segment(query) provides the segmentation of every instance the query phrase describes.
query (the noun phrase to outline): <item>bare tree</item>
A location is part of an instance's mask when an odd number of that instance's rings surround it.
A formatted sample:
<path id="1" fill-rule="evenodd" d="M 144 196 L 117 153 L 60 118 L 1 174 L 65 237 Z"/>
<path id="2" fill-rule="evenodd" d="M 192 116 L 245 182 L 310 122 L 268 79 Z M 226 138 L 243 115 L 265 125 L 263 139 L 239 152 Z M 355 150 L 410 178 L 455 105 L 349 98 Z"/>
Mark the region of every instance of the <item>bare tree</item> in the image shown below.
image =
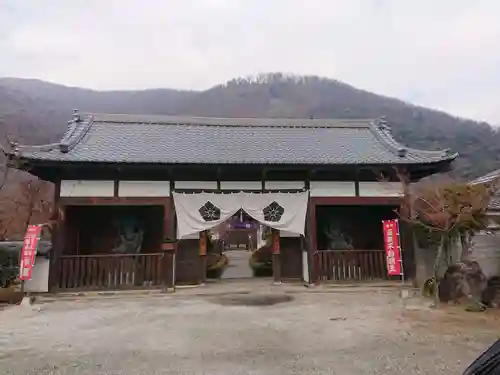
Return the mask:
<path id="1" fill-rule="evenodd" d="M 30 223 L 36 222 L 38 223 L 45 222 L 50 217 L 51 209 L 51 202 L 49 196 L 50 186 L 45 182 L 38 179 L 30 179 L 32 180 L 25 181 L 20 184 L 20 195 L 17 203 L 19 207 L 19 211 L 24 219 L 22 226 L 25 231 Z"/>
<path id="2" fill-rule="evenodd" d="M 51 200 L 51 185 L 41 180 L 31 178 L 31 179 L 19 182 L 17 188 L 8 195 L 4 193 L 0 200 L 0 240 L 4 240 L 10 237 L 21 237 L 25 232 L 29 224 L 37 223 L 38 224 L 44 223 L 50 218 L 52 205 Z"/>
<path id="3" fill-rule="evenodd" d="M 8 167 L 7 146 L 0 143 L 0 192 L 4 186 L 6 182 L 9 168 Z"/>
<path id="4" fill-rule="evenodd" d="M 9 216 L 7 206 L 7 201 L 6 197 L 0 197 L 0 241 L 5 240 L 8 232 L 14 220 L 14 215 Z M 4 143 L 0 142 L 0 192 L 1 192 L 7 181 L 9 167 L 8 162 L 8 148 L 6 139 Z"/>
<path id="5" fill-rule="evenodd" d="M 6 241 L 8 234 L 12 227 L 15 221 L 16 217 L 16 213 L 10 212 L 8 208 L 10 208 L 5 197 L 0 200 L 0 241 Z"/>

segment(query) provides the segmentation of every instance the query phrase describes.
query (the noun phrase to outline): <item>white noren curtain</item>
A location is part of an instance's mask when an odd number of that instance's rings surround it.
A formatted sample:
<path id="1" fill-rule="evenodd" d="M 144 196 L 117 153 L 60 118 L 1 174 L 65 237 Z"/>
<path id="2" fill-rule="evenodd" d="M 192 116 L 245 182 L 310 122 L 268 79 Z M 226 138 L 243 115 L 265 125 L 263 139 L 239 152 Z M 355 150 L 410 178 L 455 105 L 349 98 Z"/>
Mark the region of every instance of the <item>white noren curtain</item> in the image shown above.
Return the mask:
<path id="1" fill-rule="evenodd" d="M 309 193 L 305 191 L 296 193 L 248 193 L 244 192 L 224 194 L 210 193 L 201 193 L 187 194 L 173 192 L 174 201 L 177 219 L 177 238 L 181 239 L 188 235 L 213 228 L 227 220 L 242 208 L 249 215 L 259 222 L 272 228 L 302 235 L 304 234 L 305 224 Z"/>

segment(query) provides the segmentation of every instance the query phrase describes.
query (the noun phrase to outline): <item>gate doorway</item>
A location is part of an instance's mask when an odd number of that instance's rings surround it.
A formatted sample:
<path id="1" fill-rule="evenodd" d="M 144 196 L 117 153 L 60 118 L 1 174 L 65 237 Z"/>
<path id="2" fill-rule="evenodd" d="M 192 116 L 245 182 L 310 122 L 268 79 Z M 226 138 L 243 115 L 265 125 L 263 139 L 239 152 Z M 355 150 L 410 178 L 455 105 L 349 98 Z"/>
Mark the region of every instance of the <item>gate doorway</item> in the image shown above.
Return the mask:
<path id="1" fill-rule="evenodd" d="M 232 193 L 214 192 L 189 193 L 173 192 L 177 221 L 177 236 L 182 239 L 178 242 L 176 277 L 176 284 L 199 284 L 211 279 L 228 279 L 258 277 L 272 277 L 275 282 L 282 282 L 283 270 L 287 279 L 302 278 L 302 268 L 295 265 L 302 266 L 302 238 L 305 228 L 305 221 L 309 196 L 307 191 L 300 191 L 292 193 L 252 192 L 241 191 Z M 280 233 L 288 233 L 296 237 L 288 241 L 281 241 Z M 287 255 L 280 245 L 286 243 Z"/>
<path id="2" fill-rule="evenodd" d="M 176 278 L 178 284 L 189 283 L 199 279 L 210 281 L 232 280 L 273 277 L 273 257 L 274 251 L 272 238 L 273 234 L 272 230 L 249 216 L 241 210 L 225 222 L 212 229 L 198 233 L 190 238 L 181 240 L 179 244 Z M 193 270 L 201 271 L 202 275 L 197 278 L 192 274 Z M 275 236 L 280 235 L 274 230 Z M 201 264 L 196 266 L 197 261 Z"/>
<path id="3" fill-rule="evenodd" d="M 227 259 L 227 265 L 220 277 L 222 279 L 248 279 L 254 277 L 255 273 L 251 265 L 251 258 L 254 252 L 263 245 L 259 241 L 261 226 L 258 222 L 250 217 L 242 210 L 225 223 L 217 228 L 215 232 L 220 239 L 222 244 L 223 252 Z M 271 272 L 270 276 L 272 276 L 272 266 L 270 266 Z"/>

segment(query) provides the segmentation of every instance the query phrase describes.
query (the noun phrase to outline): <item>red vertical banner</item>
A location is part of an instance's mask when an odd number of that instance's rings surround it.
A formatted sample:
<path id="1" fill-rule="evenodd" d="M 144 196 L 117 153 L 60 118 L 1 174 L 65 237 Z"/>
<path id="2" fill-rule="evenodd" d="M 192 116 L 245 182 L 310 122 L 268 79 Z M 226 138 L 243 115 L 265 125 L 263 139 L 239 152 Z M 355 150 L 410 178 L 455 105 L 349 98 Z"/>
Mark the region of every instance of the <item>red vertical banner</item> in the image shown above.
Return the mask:
<path id="1" fill-rule="evenodd" d="M 382 222 L 385 248 L 387 271 L 388 276 L 402 275 L 401 252 L 399 236 L 399 227 L 398 220 L 386 220 Z"/>
<path id="2" fill-rule="evenodd" d="M 30 280 L 37 250 L 38 242 L 40 238 L 42 227 L 41 225 L 29 225 L 25 234 L 23 247 L 21 251 L 20 258 L 20 264 L 19 279 L 25 281 Z"/>

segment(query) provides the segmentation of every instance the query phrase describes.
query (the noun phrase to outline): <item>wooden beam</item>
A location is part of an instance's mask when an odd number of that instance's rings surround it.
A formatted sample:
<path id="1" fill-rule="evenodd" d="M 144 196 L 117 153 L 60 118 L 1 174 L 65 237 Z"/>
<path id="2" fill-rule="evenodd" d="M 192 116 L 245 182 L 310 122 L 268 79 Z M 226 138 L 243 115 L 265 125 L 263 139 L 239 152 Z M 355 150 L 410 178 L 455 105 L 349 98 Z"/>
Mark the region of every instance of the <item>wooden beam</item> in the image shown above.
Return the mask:
<path id="1" fill-rule="evenodd" d="M 356 169 L 355 176 L 356 176 L 355 183 L 355 196 L 358 197 L 360 196 L 360 188 L 359 179 L 360 181 L 359 175 L 360 177 L 359 169 Z"/>
<path id="2" fill-rule="evenodd" d="M 402 197 L 361 197 L 358 196 L 354 197 L 312 197 L 311 199 L 315 205 L 368 205 L 378 205 L 399 206 L 401 202 Z"/>
<path id="3" fill-rule="evenodd" d="M 113 196 L 116 198 L 120 197 L 119 196 L 119 181 L 118 179 L 114 179 L 113 192 Z"/>
<path id="4" fill-rule="evenodd" d="M 171 199 L 168 197 L 118 197 L 62 197 L 59 200 L 60 205 L 65 206 L 107 205 L 158 205 L 163 206 L 165 203 L 165 201 Z"/>
<path id="5" fill-rule="evenodd" d="M 263 169 L 262 171 L 261 180 L 261 187 L 262 191 L 265 191 L 266 189 L 265 185 L 266 177 L 268 171 L 267 169 Z"/>
<path id="6" fill-rule="evenodd" d="M 216 174 L 217 186 L 217 190 L 221 190 L 221 167 L 217 167 Z"/>

